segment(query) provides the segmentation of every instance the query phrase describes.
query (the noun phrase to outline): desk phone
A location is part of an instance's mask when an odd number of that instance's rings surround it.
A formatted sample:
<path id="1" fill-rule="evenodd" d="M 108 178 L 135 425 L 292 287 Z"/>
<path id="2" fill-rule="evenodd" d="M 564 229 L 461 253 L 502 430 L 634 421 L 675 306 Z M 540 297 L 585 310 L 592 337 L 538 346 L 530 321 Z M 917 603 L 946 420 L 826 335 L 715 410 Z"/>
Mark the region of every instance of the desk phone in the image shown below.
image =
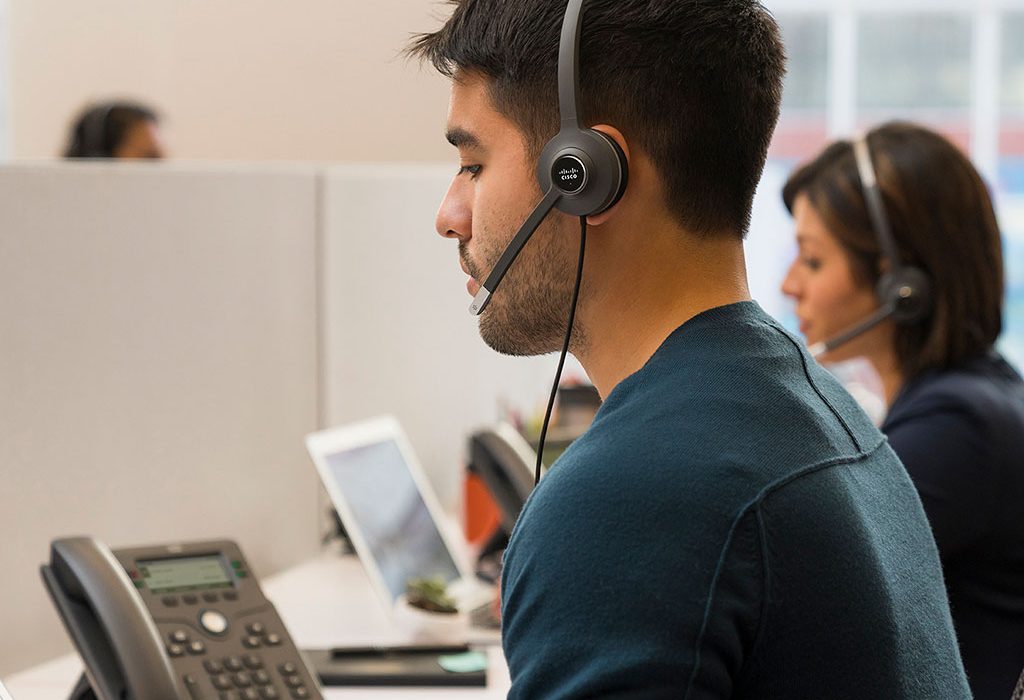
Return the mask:
<path id="1" fill-rule="evenodd" d="M 322 698 L 319 688 L 274 607 L 263 594 L 238 546 L 232 541 L 212 541 L 110 550 L 107 546 L 87 536 L 54 540 L 49 564 L 41 567 L 42 578 L 65 626 L 85 664 L 85 673 L 70 697 L 75 700 L 261 700 Z"/>

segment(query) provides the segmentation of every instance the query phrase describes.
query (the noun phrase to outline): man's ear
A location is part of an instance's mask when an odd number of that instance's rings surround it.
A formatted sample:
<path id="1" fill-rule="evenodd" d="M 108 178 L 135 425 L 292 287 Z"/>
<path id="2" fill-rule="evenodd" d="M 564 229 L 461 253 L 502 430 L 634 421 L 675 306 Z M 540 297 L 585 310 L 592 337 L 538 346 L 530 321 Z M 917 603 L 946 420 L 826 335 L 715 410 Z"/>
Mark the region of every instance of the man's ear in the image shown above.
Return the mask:
<path id="1" fill-rule="evenodd" d="M 629 147 L 622 133 L 615 127 L 603 124 L 590 127 L 601 132 L 610 138 L 615 141 L 626 157 L 627 165 L 631 164 Z M 627 190 L 616 204 L 599 214 L 587 217 L 587 225 L 598 226 L 604 223 L 613 217 L 621 204 L 623 199 L 629 195 L 627 186 Z"/>

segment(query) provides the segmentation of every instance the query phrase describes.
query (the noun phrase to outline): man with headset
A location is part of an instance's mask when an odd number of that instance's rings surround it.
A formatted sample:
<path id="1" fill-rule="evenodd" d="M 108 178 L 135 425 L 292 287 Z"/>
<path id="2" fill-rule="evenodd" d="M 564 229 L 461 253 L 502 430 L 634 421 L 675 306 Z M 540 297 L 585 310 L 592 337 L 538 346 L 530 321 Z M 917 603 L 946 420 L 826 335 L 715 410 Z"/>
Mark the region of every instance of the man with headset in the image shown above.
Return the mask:
<path id="1" fill-rule="evenodd" d="M 511 698 L 969 698 L 952 628 L 934 542 L 915 492 L 896 456 L 854 402 L 748 294 L 742 241 L 779 108 L 784 59 L 776 23 L 755 0 L 483 0 L 457 0 L 453 15 L 439 31 L 418 37 L 411 50 L 453 79 L 446 136 L 458 148 L 461 164 L 437 215 L 438 233 L 456 240 L 483 339 L 498 352 L 526 356 L 569 348 L 579 359 L 605 400 L 591 427 L 552 467 L 525 506 L 506 553 L 503 581 L 503 641 L 512 679 Z"/>

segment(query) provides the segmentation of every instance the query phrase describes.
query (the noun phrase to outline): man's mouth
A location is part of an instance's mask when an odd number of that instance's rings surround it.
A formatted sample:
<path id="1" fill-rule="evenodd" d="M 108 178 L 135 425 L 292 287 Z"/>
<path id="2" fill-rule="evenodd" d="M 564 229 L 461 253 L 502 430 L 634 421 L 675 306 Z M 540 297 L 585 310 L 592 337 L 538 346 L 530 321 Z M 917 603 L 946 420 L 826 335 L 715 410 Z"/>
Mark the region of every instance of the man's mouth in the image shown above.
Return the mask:
<path id="1" fill-rule="evenodd" d="M 467 290 L 471 296 L 475 296 L 479 290 L 480 286 L 475 277 L 469 269 L 469 267 L 465 260 L 460 255 L 460 266 L 462 270 L 469 278 L 466 284 Z"/>

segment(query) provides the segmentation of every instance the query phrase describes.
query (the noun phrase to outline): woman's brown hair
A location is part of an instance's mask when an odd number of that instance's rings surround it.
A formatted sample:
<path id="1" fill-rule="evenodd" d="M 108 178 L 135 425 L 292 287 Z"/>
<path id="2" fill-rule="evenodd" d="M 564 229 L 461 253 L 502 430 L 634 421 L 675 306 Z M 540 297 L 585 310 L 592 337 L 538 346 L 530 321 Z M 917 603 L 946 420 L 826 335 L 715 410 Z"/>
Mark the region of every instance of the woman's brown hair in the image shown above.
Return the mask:
<path id="1" fill-rule="evenodd" d="M 867 137 L 879 186 L 902 264 L 921 268 L 931 280 L 932 292 L 929 314 L 919 321 L 897 325 L 894 338 L 897 361 L 906 380 L 927 370 L 951 368 L 991 348 L 1001 331 L 1004 276 L 1000 234 L 992 202 L 982 178 L 965 155 L 939 134 L 911 123 L 891 122 L 873 129 Z M 791 213 L 796 198 L 802 193 L 847 254 L 855 279 L 874 288 L 885 265 L 877 236 L 871 226 L 851 142 L 839 140 L 792 174 L 783 189 L 783 200 Z"/>

